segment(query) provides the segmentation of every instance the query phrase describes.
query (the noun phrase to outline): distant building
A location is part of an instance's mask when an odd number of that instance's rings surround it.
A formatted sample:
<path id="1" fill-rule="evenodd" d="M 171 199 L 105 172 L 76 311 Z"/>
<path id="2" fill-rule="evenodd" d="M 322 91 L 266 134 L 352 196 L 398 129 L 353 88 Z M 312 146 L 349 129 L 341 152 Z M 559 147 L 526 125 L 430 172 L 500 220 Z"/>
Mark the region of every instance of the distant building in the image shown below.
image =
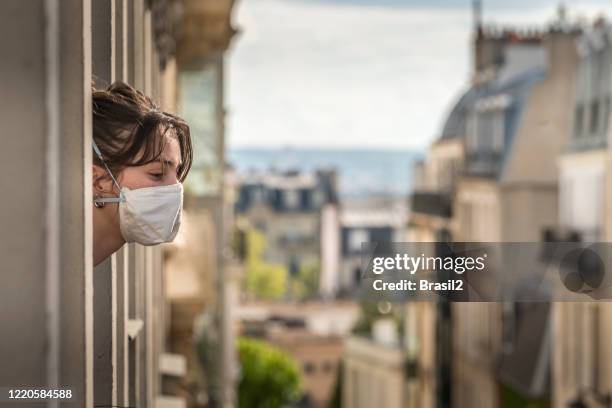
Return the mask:
<path id="1" fill-rule="evenodd" d="M 286 328 L 279 324 L 269 330 L 266 337 L 267 341 L 289 353 L 298 363 L 301 370 L 305 404 L 314 408 L 325 408 L 329 406 L 337 383 L 343 349 L 343 337 L 316 334 L 305 329 L 293 328 Z"/>
<path id="2" fill-rule="evenodd" d="M 545 33 L 534 30 L 502 30 L 484 27 L 478 22 L 475 37 L 475 73 L 473 82 L 451 111 L 440 138 L 434 143 L 427 158 L 417 169 L 418 178 L 412 198 L 412 213 L 409 224 L 409 237 L 414 241 L 538 242 L 546 228 L 556 223 L 558 180 L 556 162 L 567 142 L 573 110 L 574 80 L 577 63 L 575 42 L 577 31 L 560 23 L 553 24 Z M 502 405 L 503 390 L 509 389 L 526 399 L 550 399 L 549 375 L 551 350 L 549 306 L 544 304 L 533 308 L 529 314 L 520 314 L 520 308 L 511 304 L 449 303 L 443 301 L 430 306 L 436 317 L 417 336 L 416 342 L 423 345 L 435 338 L 437 349 L 423 354 L 430 357 L 420 362 L 420 366 L 435 367 L 434 371 L 420 370 L 422 382 L 435 385 L 424 388 L 426 406 L 456 406 L 493 407 Z M 520 342 L 510 334 L 520 327 L 530 327 L 530 345 Z M 423 314 L 422 305 L 407 305 L 408 313 Z"/>
<path id="3" fill-rule="evenodd" d="M 337 231 L 338 221 L 337 208 L 338 200 L 335 171 L 321 171 L 312 174 L 297 172 L 274 172 L 245 175 L 237 180 L 237 200 L 235 206 L 237 215 L 246 219 L 252 227 L 263 233 L 267 240 L 266 257 L 268 261 L 285 265 L 290 275 L 295 276 L 303 266 L 319 265 L 321 279 L 334 274 L 338 264 L 338 252 L 333 249 L 338 247 L 338 236 Z M 332 290 L 323 285 L 323 289 L 329 294 Z"/>
<path id="4" fill-rule="evenodd" d="M 383 318 L 373 322 L 372 331 L 369 335 L 352 335 L 346 342 L 344 357 L 344 370 L 342 392 L 342 408 L 365 408 L 372 407 L 401 408 L 413 408 L 422 407 L 420 396 L 423 394 L 414 380 L 417 374 L 414 355 L 400 337 L 398 327 L 392 319 Z"/>
<path id="5" fill-rule="evenodd" d="M 348 340 L 345 362 L 345 368 L 342 403 L 342 408 L 364 408 L 378 406 L 392 408 L 403 408 L 408 398 L 408 393 L 405 385 L 404 364 L 405 357 L 401 348 L 384 346 L 365 338 L 353 337 Z"/>
<path id="6" fill-rule="evenodd" d="M 559 160 L 559 227 L 547 230 L 547 239 L 553 241 L 577 240 L 585 243 L 594 242 L 609 242 L 612 236 L 612 229 L 610 205 L 612 198 L 610 155 L 610 124 L 612 88 L 612 25 L 600 19 L 580 37 L 577 41 L 579 58 L 573 110 L 573 125 L 569 130 L 570 137 Z M 553 391 L 555 407 L 576 406 L 602 406 L 612 393 L 612 355 L 607 345 L 612 331 L 612 307 L 607 302 L 561 303 L 554 304 L 555 345 L 554 352 L 554 374 Z"/>
<path id="7" fill-rule="evenodd" d="M 337 293 L 346 295 L 351 294 L 358 288 L 361 281 L 362 267 L 362 244 L 373 242 L 387 242 L 402 241 L 406 219 L 404 206 L 386 202 L 382 203 L 369 202 L 362 206 L 344 206 L 341 211 L 340 222 L 341 251 L 339 272 L 337 275 L 335 285 Z"/>
<path id="8" fill-rule="evenodd" d="M 308 302 L 295 304 L 253 304 L 243 305 L 240 314 L 243 334 L 263 339 L 287 352 L 298 362 L 302 374 L 304 396 L 301 406 L 317 408 L 328 407 L 335 392 L 344 351 L 344 339 L 357 318 L 358 306 L 351 302 Z"/>

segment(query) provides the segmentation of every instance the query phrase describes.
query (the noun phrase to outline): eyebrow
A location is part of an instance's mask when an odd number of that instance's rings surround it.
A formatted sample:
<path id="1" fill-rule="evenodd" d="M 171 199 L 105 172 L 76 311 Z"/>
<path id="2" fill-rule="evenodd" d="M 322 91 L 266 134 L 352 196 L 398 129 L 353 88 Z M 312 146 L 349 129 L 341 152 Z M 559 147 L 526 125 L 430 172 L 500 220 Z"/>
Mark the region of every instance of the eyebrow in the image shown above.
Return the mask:
<path id="1" fill-rule="evenodd" d="M 154 164 L 161 163 L 162 165 L 166 165 L 175 167 L 179 167 L 178 166 L 173 160 L 163 159 L 161 160 L 155 160 L 151 162 L 150 163 L 150 164 Z"/>

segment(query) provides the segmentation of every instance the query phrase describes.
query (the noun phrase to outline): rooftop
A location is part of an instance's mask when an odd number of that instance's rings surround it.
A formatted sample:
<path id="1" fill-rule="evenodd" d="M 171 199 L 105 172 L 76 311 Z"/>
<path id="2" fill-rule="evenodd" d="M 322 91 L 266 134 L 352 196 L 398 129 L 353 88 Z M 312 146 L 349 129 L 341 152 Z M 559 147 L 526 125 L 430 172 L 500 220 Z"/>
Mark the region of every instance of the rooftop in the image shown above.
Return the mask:
<path id="1" fill-rule="evenodd" d="M 292 172 L 268 172 L 264 173 L 254 173 L 247 175 L 242 175 L 237 178 L 240 185 L 251 184 L 260 184 L 270 188 L 287 189 L 314 188 L 317 184 L 317 180 L 314 174 L 310 173 Z"/>
<path id="2" fill-rule="evenodd" d="M 488 25 L 481 25 L 477 31 L 477 38 L 483 40 L 490 40 L 503 41 L 509 43 L 524 43 L 537 44 L 542 42 L 547 32 L 540 27 L 518 27 L 507 25 L 486 24 Z"/>

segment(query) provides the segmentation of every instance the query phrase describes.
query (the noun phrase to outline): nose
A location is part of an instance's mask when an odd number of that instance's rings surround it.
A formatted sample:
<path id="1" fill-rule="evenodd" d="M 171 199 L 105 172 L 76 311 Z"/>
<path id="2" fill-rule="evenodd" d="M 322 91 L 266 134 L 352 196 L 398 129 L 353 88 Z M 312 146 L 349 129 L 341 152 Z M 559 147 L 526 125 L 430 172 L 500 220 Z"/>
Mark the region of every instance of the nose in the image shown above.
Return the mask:
<path id="1" fill-rule="evenodd" d="M 179 182 L 178 175 L 174 172 L 169 172 L 168 176 L 165 178 L 163 186 L 164 185 L 169 185 L 178 184 Z"/>

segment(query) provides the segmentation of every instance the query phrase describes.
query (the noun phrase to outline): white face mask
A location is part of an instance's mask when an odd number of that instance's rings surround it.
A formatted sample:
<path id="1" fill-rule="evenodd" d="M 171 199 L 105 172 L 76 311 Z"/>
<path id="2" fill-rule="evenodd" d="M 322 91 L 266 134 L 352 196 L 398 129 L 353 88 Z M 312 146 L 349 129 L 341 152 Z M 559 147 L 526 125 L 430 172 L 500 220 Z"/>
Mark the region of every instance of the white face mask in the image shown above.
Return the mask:
<path id="1" fill-rule="evenodd" d="M 170 185 L 142 188 L 131 190 L 126 187 L 120 187 L 104 161 L 100 151 L 92 140 L 94 150 L 106 168 L 116 186 L 120 191 L 120 197 L 102 198 L 96 198 L 93 202 L 102 203 L 119 203 L 120 230 L 126 242 L 135 242 L 148 246 L 173 241 L 179 229 L 181 221 L 183 198 L 183 187 L 181 183 Z"/>

